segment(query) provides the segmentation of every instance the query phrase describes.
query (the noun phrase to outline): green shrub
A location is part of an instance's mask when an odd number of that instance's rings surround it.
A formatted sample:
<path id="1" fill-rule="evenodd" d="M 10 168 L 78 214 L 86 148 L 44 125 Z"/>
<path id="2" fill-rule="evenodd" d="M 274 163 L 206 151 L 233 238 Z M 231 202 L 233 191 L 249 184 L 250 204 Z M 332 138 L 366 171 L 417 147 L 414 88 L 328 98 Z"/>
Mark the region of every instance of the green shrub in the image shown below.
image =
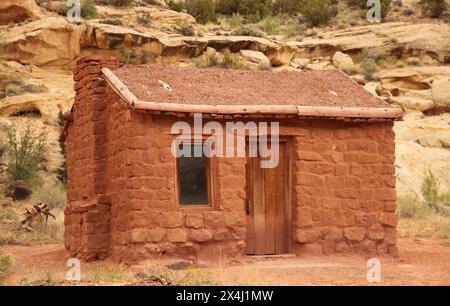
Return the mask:
<path id="1" fill-rule="evenodd" d="M 274 0 L 272 4 L 272 10 L 273 14 L 278 14 L 282 13 L 293 14 L 300 12 L 301 8 L 304 4 L 305 0 Z"/>
<path id="2" fill-rule="evenodd" d="M 376 79 L 375 76 L 375 74 L 378 70 L 378 66 L 375 60 L 371 58 L 365 58 L 361 63 L 361 67 L 362 73 L 364 76 L 366 80 L 371 81 Z"/>
<path id="3" fill-rule="evenodd" d="M 407 196 L 403 197 L 398 197 L 397 204 L 397 211 L 399 218 L 414 219 L 418 219 L 423 218 L 429 215 L 433 212 L 426 203 L 420 201 L 417 197 L 411 196 Z"/>
<path id="4" fill-rule="evenodd" d="M 420 4 L 423 16 L 428 16 L 433 18 L 437 18 L 444 14 L 448 9 L 448 6 L 445 0 L 420 0 L 419 4 Z"/>
<path id="5" fill-rule="evenodd" d="M 91 19 L 96 18 L 97 14 L 97 10 L 94 2 L 92 1 L 94 0 L 83 0 L 81 4 L 81 16 L 86 19 Z"/>
<path id="6" fill-rule="evenodd" d="M 108 0 L 108 2 L 110 5 L 117 6 L 127 6 L 132 5 L 130 4 L 134 1 L 132 0 Z"/>
<path id="7" fill-rule="evenodd" d="M 301 9 L 304 18 L 307 23 L 313 26 L 317 26 L 328 23 L 328 22 L 332 17 L 331 4 L 331 0 L 309 0 Z"/>
<path id="8" fill-rule="evenodd" d="M 407 59 L 407 65 L 414 66 L 419 66 L 421 63 L 420 59 L 416 57 L 411 57 Z"/>
<path id="9" fill-rule="evenodd" d="M 378 63 L 386 58 L 386 53 L 383 49 L 375 47 L 371 48 L 364 48 L 362 51 L 362 58 L 365 59 L 372 59 L 377 63 Z"/>
<path id="10" fill-rule="evenodd" d="M 146 27 L 148 27 L 151 25 L 152 21 L 151 14 L 148 12 L 144 12 L 137 15 L 136 20 L 137 23 Z"/>
<path id="11" fill-rule="evenodd" d="M 231 15 L 238 12 L 241 0 L 217 0 L 216 5 L 216 12 L 220 14 L 229 15 Z"/>
<path id="12" fill-rule="evenodd" d="M 257 22 L 270 14 L 271 0 L 241 0 L 239 4 L 238 12 L 244 16 L 252 22 Z"/>
<path id="13" fill-rule="evenodd" d="M 273 35 L 278 34 L 282 24 L 282 20 L 277 16 L 267 16 L 259 22 L 258 26 L 261 30 L 270 35 Z"/>
<path id="14" fill-rule="evenodd" d="M 185 5 L 184 1 L 182 1 L 178 0 L 178 1 L 171 0 L 167 2 L 168 8 L 174 11 L 179 12 L 183 11 L 185 9 Z"/>
<path id="15" fill-rule="evenodd" d="M 217 17 L 215 11 L 215 5 L 214 1 L 210 0 L 186 0 L 186 7 L 187 13 L 191 15 L 196 18 L 197 22 L 202 23 L 213 22 L 217 20 Z"/>
<path id="16" fill-rule="evenodd" d="M 425 173 L 422 183 L 421 190 L 423 198 L 428 202 L 431 202 L 435 203 L 438 199 L 439 193 L 439 187 L 440 183 L 438 179 L 431 170 L 427 170 L 429 171 Z"/>
<path id="17" fill-rule="evenodd" d="M 217 68 L 238 69 L 247 69 L 247 66 L 242 60 L 239 56 L 233 53 L 229 49 L 225 49 L 220 53 L 210 52 L 205 54 L 201 57 L 195 60 L 194 59 L 194 63 L 197 67 L 204 68 L 209 68 L 213 67 Z"/>
<path id="18" fill-rule="evenodd" d="M 10 255 L 3 253 L 5 252 L 0 251 L 0 284 L 2 284 L 10 270 L 12 263 L 12 258 Z"/>
<path id="19" fill-rule="evenodd" d="M 177 32 L 184 36 L 195 36 L 195 31 L 192 25 L 185 23 L 178 23 L 174 28 Z"/>
<path id="20" fill-rule="evenodd" d="M 255 26 L 253 25 L 241 25 L 236 29 L 232 31 L 232 35 L 243 36 L 263 37 L 265 37 L 265 33 Z"/>
<path id="21" fill-rule="evenodd" d="M 36 127 L 32 121 L 28 120 L 24 123 L 14 122 L 9 125 L 7 132 L 6 153 L 7 151 L 8 161 L 7 172 L 11 180 L 27 180 L 31 178 L 39 168 L 44 156 L 46 141 L 46 135 L 42 132 L 38 132 Z"/>
<path id="22" fill-rule="evenodd" d="M 229 69 L 243 69 L 247 68 L 245 64 L 238 55 L 237 55 L 233 53 L 228 49 L 226 49 L 222 51 L 223 57 L 224 55 L 223 61 L 221 65 L 221 67 Z"/>
<path id="23" fill-rule="evenodd" d="M 19 76 L 15 75 L 9 75 L 5 76 L 1 75 L 0 88 L 0 97 L 2 98 L 10 96 L 14 96 L 23 94 L 28 93 L 38 93 L 45 92 L 48 90 L 46 86 L 41 84 L 42 85 L 29 84 L 26 80 Z"/>

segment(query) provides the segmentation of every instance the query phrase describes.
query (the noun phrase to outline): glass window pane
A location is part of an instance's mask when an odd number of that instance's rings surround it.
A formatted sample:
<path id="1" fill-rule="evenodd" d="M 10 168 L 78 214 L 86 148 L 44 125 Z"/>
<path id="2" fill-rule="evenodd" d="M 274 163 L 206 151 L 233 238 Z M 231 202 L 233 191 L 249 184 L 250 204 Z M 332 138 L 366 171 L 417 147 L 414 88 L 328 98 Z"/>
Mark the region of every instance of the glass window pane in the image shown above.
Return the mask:
<path id="1" fill-rule="evenodd" d="M 179 186 L 180 191 L 179 200 L 181 205 L 208 205 L 208 201 L 207 163 L 207 159 L 205 156 L 199 157 L 183 157 L 178 158 L 178 164 Z M 200 147 L 201 150 L 201 145 L 190 145 L 191 152 L 194 153 L 194 147 Z M 192 153 L 191 156 L 195 156 Z"/>

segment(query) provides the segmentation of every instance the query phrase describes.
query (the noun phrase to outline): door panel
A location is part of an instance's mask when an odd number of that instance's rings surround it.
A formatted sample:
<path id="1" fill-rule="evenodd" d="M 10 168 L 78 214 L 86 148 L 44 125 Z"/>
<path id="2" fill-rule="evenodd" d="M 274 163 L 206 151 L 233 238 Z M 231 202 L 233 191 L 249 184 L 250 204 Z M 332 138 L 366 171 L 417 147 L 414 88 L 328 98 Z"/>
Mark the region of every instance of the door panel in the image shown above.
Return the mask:
<path id="1" fill-rule="evenodd" d="M 287 225 L 289 224 L 287 210 L 288 210 L 287 199 L 288 185 L 286 143 L 280 143 L 280 157 L 278 166 L 276 168 L 262 169 L 260 166 L 260 158 L 249 158 L 247 165 L 247 196 L 249 208 L 247 212 L 247 231 L 246 246 L 247 254 L 263 255 L 266 254 L 280 254 L 288 252 L 288 230 Z"/>

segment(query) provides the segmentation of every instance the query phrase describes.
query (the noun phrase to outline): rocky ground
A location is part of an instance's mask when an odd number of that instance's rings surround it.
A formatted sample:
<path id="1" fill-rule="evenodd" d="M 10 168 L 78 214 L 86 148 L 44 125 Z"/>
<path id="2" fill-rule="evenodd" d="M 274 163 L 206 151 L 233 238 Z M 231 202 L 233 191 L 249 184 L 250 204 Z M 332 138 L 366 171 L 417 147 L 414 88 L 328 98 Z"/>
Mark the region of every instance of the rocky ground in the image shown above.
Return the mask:
<path id="1" fill-rule="evenodd" d="M 106 261 L 81 264 L 81 284 L 88 285 L 96 284 L 111 285 L 165 285 L 169 284 L 184 285 L 374 285 L 367 282 L 367 258 L 359 256 L 338 256 L 313 256 L 268 258 L 269 257 L 249 257 L 223 266 L 220 262 L 193 265 L 188 263 L 171 260 L 155 260 L 135 266 L 120 266 Z M 429 238 L 416 239 L 400 238 L 399 243 L 400 258 L 380 258 L 381 266 L 381 282 L 376 285 L 450 285 L 450 265 L 447 259 L 450 255 L 450 245 L 447 241 Z M 52 244 L 48 245 L 9 246 L 4 249 L 14 257 L 10 275 L 6 280 L 5 284 L 34 285 L 66 285 L 67 263 L 67 254 L 62 244 Z"/>

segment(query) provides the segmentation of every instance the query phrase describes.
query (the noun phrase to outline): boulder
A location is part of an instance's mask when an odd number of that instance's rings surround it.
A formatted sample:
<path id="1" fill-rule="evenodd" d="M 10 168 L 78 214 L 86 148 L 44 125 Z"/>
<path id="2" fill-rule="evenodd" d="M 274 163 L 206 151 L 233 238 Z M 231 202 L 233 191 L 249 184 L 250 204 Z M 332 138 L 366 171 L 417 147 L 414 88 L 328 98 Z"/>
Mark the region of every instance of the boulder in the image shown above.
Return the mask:
<path id="1" fill-rule="evenodd" d="M 348 55 L 344 53 L 340 52 L 336 52 L 333 57 L 333 65 L 337 68 L 341 69 L 350 68 L 354 66 L 354 64 L 352 58 Z"/>
<path id="2" fill-rule="evenodd" d="M 29 64 L 47 66 L 63 66 L 71 64 L 76 57 L 80 54 L 80 36 L 77 26 L 70 24 L 62 17 L 48 17 L 19 26 L 8 29 L 5 41 L 5 51 L 1 53 L 0 58 L 2 59 L 14 61 L 24 64 Z"/>
<path id="3" fill-rule="evenodd" d="M 12 197 L 14 201 L 21 200 L 25 200 L 29 198 L 32 194 L 33 193 L 31 189 L 27 186 L 26 186 L 24 182 L 20 181 L 12 181 L 7 185 L 6 192 L 6 196 L 8 197 Z"/>
<path id="4" fill-rule="evenodd" d="M 240 55 L 246 60 L 250 62 L 255 63 L 263 67 L 270 67 L 271 65 L 269 59 L 262 52 L 250 50 L 240 50 Z"/>
<path id="5" fill-rule="evenodd" d="M 411 110 L 426 111 L 434 108 L 435 104 L 432 100 L 417 98 L 411 97 L 399 96 L 397 97 L 392 97 L 391 96 L 390 101 L 396 103 L 400 105 L 406 110 Z"/>
<path id="6" fill-rule="evenodd" d="M 297 69 L 304 69 L 311 61 L 311 59 L 305 58 L 295 58 L 290 62 L 290 66 L 291 66 Z"/>
<path id="7" fill-rule="evenodd" d="M 17 23 L 22 22 L 26 20 L 35 20 L 40 18 L 41 14 L 40 9 L 34 0 L 2 0 L 0 3 L 0 25 L 6 25 L 12 23 Z"/>
<path id="8" fill-rule="evenodd" d="M 440 78 L 433 80 L 432 87 L 432 91 L 436 107 L 441 107 L 445 108 L 450 107 L 450 77 L 446 77 L 444 78 Z"/>

